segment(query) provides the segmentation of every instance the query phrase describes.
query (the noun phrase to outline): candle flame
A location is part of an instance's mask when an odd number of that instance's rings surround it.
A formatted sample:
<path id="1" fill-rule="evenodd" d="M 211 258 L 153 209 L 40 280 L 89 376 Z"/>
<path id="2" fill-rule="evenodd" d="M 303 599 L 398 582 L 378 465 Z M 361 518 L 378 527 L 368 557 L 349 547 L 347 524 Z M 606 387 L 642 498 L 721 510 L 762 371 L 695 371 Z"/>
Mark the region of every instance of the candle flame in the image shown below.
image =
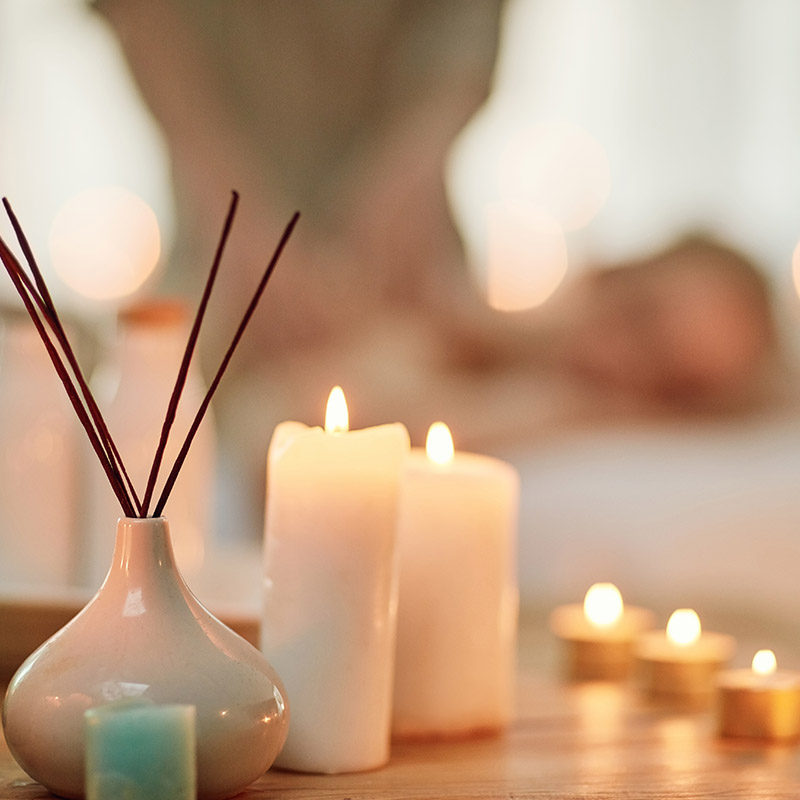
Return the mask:
<path id="1" fill-rule="evenodd" d="M 764 649 L 756 652 L 752 661 L 752 669 L 754 673 L 761 675 L 769 675 L 775 672 L 777 667 L 777 663 L 775 655 L 773 651 L 769 649 Z"/>
<path id="2" fill-rule="evenodd" d="M 621 594 L 616 586 L 611 583 L 595 583 L 587 591 L 584 600 L 584 613 L 588 621 L 596 627 L 609 627 L 619 621 L 622 615 L 624 606 Z"/>
<path id="3" fill-rule="evenodd" d="M 692 644 L 700 638 L 701 632 L 701 626 L 699 618 L 696 612 L 691 609 L 678 609 L 673 612 L 668 621 L 666 631 L 666 635 L 669 641 L 679 646 L 687 646 Z"/>
<path id="4" fill-rule="evenodd" d="M 426 443 L 426 450 L 428 458 L 435 463 L 442 465 L 449 463 L 453 460 L 454 454 L 454 447 L 451 433 L 447 425 L 442 422 L 434 422 L 430 427 L 427 434 Z"/>
<path id="5" fill-rule="evenodd" d="M 348 410 L 343 390 L 340 386 L 335 386 L 331 391 L 327 402 L 325 418 L 325 431 L 329 433 L 346 432 L 349 430 L 349 419 Z"/>

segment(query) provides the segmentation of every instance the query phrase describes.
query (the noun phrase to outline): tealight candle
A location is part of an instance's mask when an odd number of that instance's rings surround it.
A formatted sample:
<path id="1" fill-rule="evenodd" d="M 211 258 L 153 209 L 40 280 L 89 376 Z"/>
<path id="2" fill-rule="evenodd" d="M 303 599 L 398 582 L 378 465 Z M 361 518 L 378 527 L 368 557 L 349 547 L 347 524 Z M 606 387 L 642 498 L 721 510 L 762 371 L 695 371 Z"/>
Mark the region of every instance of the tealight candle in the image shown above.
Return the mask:
<path id="1" fill-rule="evenodd" d="M 550 618 L 550 629 L 563 641 L 567 675 L 575 680 L 616 680 L 625 678 L 632 672 L 633 658 L 633 644 L 638 635 L 652 627 L 654 620 L 653 614 L 647 609 L 625 605 L 617 587 L 610 583 L 596 583 L 589 588 L 582 604 L 560 606 L 553 611 Z"/>
<path id="2" fill-rule="evenodd" d="M 193 800 L 196 796 L 195 707 L 187 705 L 158 705 L 135 701 L 122 701 L 92 708 L 85 712 L 86 756 L 86 800 Z"/>
<path id="3" fill-rule="evenodd" d="M 718 679 L 719 732 L 721 736 L 790 741 L 800 738 L 800 673 L 786 670 L 777 670 L 777 663 L 772 650 L 760 650 L 755 655 L 750 669 L 729 670 L 721 673 Z"/>
<path id="4" fill-rule="evenodd" d="M 398 565 L 396 554 L 396 528 L 400 474 L 409 446 L 408 432 L 401 423 L 349 432 L 345 397 L 337 386 L 329 398 L 324 429 L 286 421 L 276 428 L 269 448 L 265 540 L 264 611 L 260 646 L 285 683 L 291 711 L 288 739 L 275 765 L 298 771 L 333 773 L 373 769 L 388 761 L 396 627 Z"/>
<path id="5" fill-rule="evenodd" d="M 716 674 L 726 664 L 735 651 L 735 640 L 730 636 L 719 633 L 703 631 L 698 615 L 691 609 L 677 609 L 670 617 L 665 631 L 650 631 L 641 635 L 636 644 L 635 651 L 645 689 L 656 695 L 699 697 L 711 695 L 714 691 Z"/>
<path id="6" fill-rule="evenodd" d="M 518 474 L 511 465 L 491 457 L 455 451 L 448 426 L 441 422 L 431 425 L 425 449 L 413 448 L 404 469 L 398 524 L 400 583 L 393 719 L 392 728 L 396 736 L 456 736 L 500 730 L 509 723 L 513 712 L 518 594 L 515 559 L 519 484 Z"/>

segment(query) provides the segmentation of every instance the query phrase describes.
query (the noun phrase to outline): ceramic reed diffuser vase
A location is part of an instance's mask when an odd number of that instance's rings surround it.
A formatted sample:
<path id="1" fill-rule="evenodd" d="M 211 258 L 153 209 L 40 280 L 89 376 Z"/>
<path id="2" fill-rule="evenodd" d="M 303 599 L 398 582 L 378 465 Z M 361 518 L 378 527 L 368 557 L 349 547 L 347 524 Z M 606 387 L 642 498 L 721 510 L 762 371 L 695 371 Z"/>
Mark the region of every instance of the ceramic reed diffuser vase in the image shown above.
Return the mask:
<path id="1" fill-rule="evenodd" d="M 261 653 L 211 615 L 190 592 L 175 565 L 167 521 L 162 518 L 122 519 L 118 522 L 116 545 L 111 568 L 100 590 L 82 612 L 26 660 L 10 683 L 3 710 L 3 725 L 11 752 L 25 771 L 55 794 L 75 799 L 84 796 L 83 713 L 89 708 L 122 699 L 140 699 L 147 702 L 195 705 L 197 726 L 198 797 L 210 799 L 231 797 L 267 771 L 284 743 L 289 723 L 282 683 Z"/>
<path id="2" fill-rule="evenodd" d="M 27 241 L 6 199 L 2 200 L 30 269 L 29 275 L 0 237 L 0 259 L 22 300 L 122 508 L 112 565 L 103 585 L 83 611 L 25 661 L 11 681 L 1 715 L 9 748 L 24 770 L 55 793 L 68 798 L 85 797 L 84 712 L 91 707 L 116 702 L 192 705 L 196 712 L 197 796 L 202 800 L 222 800 L 238 793 L 270 767 L 286 737 L 289 714 L 280 680 L 261 653 L 213 617 L 189 591 L 176 566 L 167 523 L 161 514 L 214 392 L 249 321 L 299 215 L 293 216 L 268 264 L 184 440 L 170 472 L 156 494 L 159 470 L 238 199 L 235 192 L 175 382 L 144 495 L 139 497 L 83 375 Z"/>

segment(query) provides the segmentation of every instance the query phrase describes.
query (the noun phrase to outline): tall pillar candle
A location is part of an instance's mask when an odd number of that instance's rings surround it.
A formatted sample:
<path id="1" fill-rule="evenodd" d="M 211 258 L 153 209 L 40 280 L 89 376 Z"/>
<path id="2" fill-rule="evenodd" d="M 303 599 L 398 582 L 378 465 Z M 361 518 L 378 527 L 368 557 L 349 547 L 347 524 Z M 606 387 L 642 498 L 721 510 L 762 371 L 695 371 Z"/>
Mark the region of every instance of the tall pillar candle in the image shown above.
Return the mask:
<path id="1" fill-rule="evenodd" d="M 378 767 L 388 761 L 397 605 L 396 521 L 400 471 L 409 447 L 408 433 L 401 423 L 349 432 L 342 390 L 333 390 L 324 429 L 287 421 L 276 428 L 269 450 L 265 539 L 265 574 L 262 649 L 284 680 L 291 709 L 288 739 L 275 765 L 292 770 L 326 773 L 357 771 Z M 335 398 L 339 397 L 344 419 L 335 420 Z"/>
<path id="2" fill-rule="evenodd" d="M 439 422 L 429 432 L 427 450 L 413 449 L 408 459 L 401 496 L 398 534 L 400 557 L 400 587 L 393 720 L 393 733 L 397 736 L 455 736 L 502 729 L 511 719 L 513 707 L 518 597 L 515 562 L 519 483 L 516 471 L 509 464 L 490 457 L 454 452 L 448 428 Z"/>

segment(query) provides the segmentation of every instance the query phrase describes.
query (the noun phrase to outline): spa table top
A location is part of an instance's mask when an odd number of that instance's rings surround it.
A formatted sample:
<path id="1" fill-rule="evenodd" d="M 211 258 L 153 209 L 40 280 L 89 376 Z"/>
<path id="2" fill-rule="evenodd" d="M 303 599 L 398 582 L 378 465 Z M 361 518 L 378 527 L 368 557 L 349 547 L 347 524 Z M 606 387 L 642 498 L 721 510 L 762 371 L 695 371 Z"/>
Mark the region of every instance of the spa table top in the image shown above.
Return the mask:
<path id="1" fill-rule="evenodd" d="M 407 742 L 394 744 L 390 764 L 374 772 L 336 776 L 319 776 L 270 771 L 238 797 L 242 799 L 307 800 L 462 798 L 540 798 L 552 800 L 563 798 L 718 798 L 727 800 L 800 797 L 800 746 L 764 746 L 717 739 L 713 714 L 709 709 L 682 710 L 655 705 L 630 685 L 601 684 L 570 684 L 560 681 L 545 630 L 538 624 L 521 632 L 517 719 L 502 737 L 449 742 Z M 0 800 L 50 798 L 50 794 L 33 782 L 15 765 L 4 743 L 0 741 Z"/>

